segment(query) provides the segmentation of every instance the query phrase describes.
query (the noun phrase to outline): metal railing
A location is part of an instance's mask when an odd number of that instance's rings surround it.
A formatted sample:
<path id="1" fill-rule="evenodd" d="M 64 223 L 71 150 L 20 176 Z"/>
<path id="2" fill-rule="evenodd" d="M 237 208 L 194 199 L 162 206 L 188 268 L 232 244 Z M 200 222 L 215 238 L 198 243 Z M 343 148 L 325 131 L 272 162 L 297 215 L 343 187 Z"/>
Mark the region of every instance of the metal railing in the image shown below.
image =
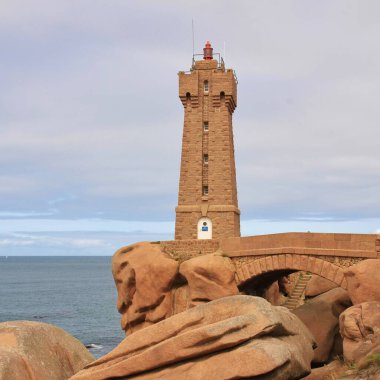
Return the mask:
<path id="1" fill-rule="evenodd" d="M 225 67 L 225 63 L 223 58 L 220 53 L 213 53 L 213 55 L 218 57 L 217 61 L 218 63 L 217 69 L 224 69 Z M 195 61 L 196 63 L 195 57 L 204 57 L 204 54 L 193 54 L 192 61 L 192 65 L 190 70 L 188 71 L 184 71 L 184 73 L 190 73 L 194 70 L 195 66 Z M 232 70 L 234 78 L 236 82 L 237 85 L 238 83 L 238 79 L 235 70 Z"/>
<path id="2" fill-rule="evenodd" d="M 213 56 L 218 56 L 218 60 L 217 58 L 218 64 L 218 68 L 220 68 L 224 67 L 224 61 L 220 53 L 213 53 Z M 192 68 L 194 67 L 195 63 L 195 57 L 204 57 L 204 54 L 193 54 L 192 62 Z"/>

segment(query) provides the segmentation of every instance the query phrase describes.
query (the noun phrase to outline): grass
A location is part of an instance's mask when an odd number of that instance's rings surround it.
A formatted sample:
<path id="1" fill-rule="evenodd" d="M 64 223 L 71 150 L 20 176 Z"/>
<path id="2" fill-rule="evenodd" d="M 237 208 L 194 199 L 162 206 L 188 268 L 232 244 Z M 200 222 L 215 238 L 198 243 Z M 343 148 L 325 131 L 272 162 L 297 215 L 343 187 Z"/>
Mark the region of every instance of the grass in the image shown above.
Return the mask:
<path id="1" fill-rule="evenodd" d="M 373 354 L 365 357 L 361 359 L 358 363 L 350 362 L 346 362 L 343 364 L 347 367 L 347 371 L 344 374 L 337 377 L 332 377 L 331 380 L 358 379 L 365 379 L 371 376 L 376 374 L 380 375 L 380 354 Z"/>

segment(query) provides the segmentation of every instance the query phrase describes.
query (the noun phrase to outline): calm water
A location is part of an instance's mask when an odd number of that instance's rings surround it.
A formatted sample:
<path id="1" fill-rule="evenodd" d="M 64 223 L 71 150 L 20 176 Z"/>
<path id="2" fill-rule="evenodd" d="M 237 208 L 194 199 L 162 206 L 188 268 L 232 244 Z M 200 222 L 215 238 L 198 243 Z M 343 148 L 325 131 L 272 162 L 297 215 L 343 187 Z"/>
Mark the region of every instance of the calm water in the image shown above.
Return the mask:
<path id="1" fill-rule="evenodd" d="M 102 356 L 113 348 L 123 339 L 124 335 L 119 325 L 120 317 L 116 309 L 116 291 L 111 272 L 111 257 L 0 257 L 0 322 L 12 320 L 29 320 L 50 323 L 62 328 L 80 340 L 86 345 L 93 345 L 91 352 L 97 357 Z"/>

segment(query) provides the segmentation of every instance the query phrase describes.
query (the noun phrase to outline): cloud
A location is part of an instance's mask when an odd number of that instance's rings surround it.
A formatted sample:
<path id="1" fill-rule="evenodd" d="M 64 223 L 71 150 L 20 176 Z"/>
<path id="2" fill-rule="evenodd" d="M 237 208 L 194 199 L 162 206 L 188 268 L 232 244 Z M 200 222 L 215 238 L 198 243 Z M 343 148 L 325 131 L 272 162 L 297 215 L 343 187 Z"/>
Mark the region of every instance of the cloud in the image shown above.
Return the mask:
<path id="1" fill-rule="evenodd" d="M 104 240 L 100 239 L 90 238 L 59 237 L 55 236 L 27 234 L 13 233 L 6 237 L 0 238 L 0 246 L 6 247 L 9 246 L 19 247 L 28 246 L 40 247 L 42 246 L 46 248 L 53 247 L 64 247 L 68 249 L 73 248 L 110 248 L 110 244 Z"/>
<path id="2" fill-rule="evenodd" d="M 0 239 L 0 246 L 27 246 L 34 245 L 35 243 L 35 241 L 30 239 L 12 239 L 6 238 L 4 239 Z"/>
<path id="3" fill-rule="evenodd" d="M 12 174 L 5 175 L 0 175 L 0 194 L 7 196 L 10 194 L 16 194 L 17 196 L 21 196 L 29 191 L 34 191 L 38 189 L 39 185 L 35 179 L 26 177 L 18 175 Z M 7 203 L 3 201 L 5 205 Z"/>
<path id="4" fill-rule="evenodd" d="M 378 104 L 380 53 L 380 27 L 377 21 L 380 5 L 377 1 L 321 1 L 306 5 L 299 1 L 285 1 L 281 3 L 241 1 L 232 7 L 228 1 L 220 1 L 218 8 L 204 2 L 133 2 L 115 1 L 110 5 L 83 0 L 70 2 L 9 0 L 0 3 L 0 45 L 4 58 L 0 63 L 0 78 L 3 90 L 0 95 L 0 163 L 3 173 L 0 179 L 0 209 L 10 213 L 8 218 L 32 217 L 37 225 L 59 225 L 64 218 L 74 231 L 81 222 L 101 216 L 112 221 L 169 221 L 173 227 L 178 187 L 183 110 L 177 96 L 177 71 L 189 69 L 192 54 L 191 19 L 195 19 L 195 44 L 198 52 L 205 40 L 211 39 L 216 51 L 221 51 L 226 41 L 227 66 L 236 69 L 239 80 L 238 107 L 234 116 L 234 131 L 239 200 L 243 221 L 254 219 L 304 221 L 312 214 L 326 220 L 364 220 L 380 216 L 380 159 L 378 152 L 380 110 Z M 130 223 L 116 230 L 150 231 L 142 225 L 133 229 Z M 24 221 L 25 229 L 37 229 Z M 159 230 L 152 231 L 168 233 L 169 229 Z"/>
<path id="5" fill-rule="evenodd" d="M 69 256 L 73 255 L 86 256 L 110 256 L 121 247 L 140 241 L 148 241 L 171 240 L 173 236 L 169 233 L 136 232 L 100 231 L 50 231 L 46 232 L 22 232 L 0 233 L 0 256 Z"/>
<path id="6" fill-rule="evenodd" d="M 53 215 L 57 212 L 54 210 L 52 210 L 48 212 L 25 211 L 0 211 L 0 218 L 10 218 L 8 217 L 15 218 L 21 218 L 32 217 L 51 216 Z"/>
<path id="7" fill-rule="evenodd" d="M 0 230 L 8 232 L 19 232 L 23 231 L 32 232 L 121 232 L 127 234 L 137 234 L 141 233 L 150 234 L 167 234 L 174 230 L 174 222 L 152 222 L 130 221 L 106 219 L 95 218 L 91 219 L 77 219 L 73 220 L 65 219 L 59 219 L 35 218 L 33 219 L 0 219 Z"/>
<path id="8" fill-rule="evenodd" d="M 345 220 L 327 220 L 309 219 L 291 220 L 287 219 L 283 220 L 279 219 L 263 219 L 245 220 L 241 226 L 241 231 L 243 236 L 258 235 L 291 232 L 305 232 L 328 233 L 349 233 L 372 234 L 379 233 L 378 227 L 380 223 L 380 218 L 376 218 Z"/>

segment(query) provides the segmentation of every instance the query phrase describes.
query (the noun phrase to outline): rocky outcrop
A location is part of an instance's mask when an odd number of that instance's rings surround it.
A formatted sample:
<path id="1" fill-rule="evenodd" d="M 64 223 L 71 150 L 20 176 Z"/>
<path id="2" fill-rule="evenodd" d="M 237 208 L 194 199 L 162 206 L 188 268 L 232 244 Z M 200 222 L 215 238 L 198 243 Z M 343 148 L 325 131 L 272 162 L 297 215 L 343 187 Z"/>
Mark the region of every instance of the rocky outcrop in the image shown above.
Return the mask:
<path id="1" fill-rule="evenodd" d="M 230 259 L 220 255 L 212 254 L 196 257 L 186 261 L 180 264 L 160 249 L 160 245 L 146 242 L 132 245 L 121 249 L 114 254 L 112 261 L 112 270 L 118 294 L 117 308 L 122 315 L 121 322 L 122 329 L 129 334 L 204 302 L 208 302 L 222 297 L 240 294 L 234 279 L 235 273 Z"/>
<path id="2" fill-rule="evenodd" d="M 95 380 L 127 377 L 131 379 L 148 380 L 162 378 L 169 380 L 179 379 L 196 380 L 247 378 L 260 378 L 282 380 L 298 379 L 310 373 L 310 362 L 313 356 L 313 340 L 308 330 L 297 317 L 283 307 L 273 307 L 264 299 L 257 297 L 239 295 L 223 298 L 200 305 L 127 336 L 122 343 L 110 353 L 91 364 L 74 376 L 71 380 Z"/>
<path id="3" fill-rule="evenodd" d="M 339 320 L 340 326 L 340 332 L 343 338 L 343 348 L 344 358 L 348 361 L 353 361 L 357 362 L 368 355 L 376 354 L 380 354 L 380 302 L 366 302 L 352 306 L 342 313 Z"/>
<path id="4" fill-rule="evenodd" d="M 305 296 L 308 297 L 313 297 L 317 296 L 337 287 L 337 284 L 329 280 L 317 275 L 312 275 L 311 279 L 308 282 L 305 289 Z"/>
<path id="5" fill-rule="evenodd" d="M 0 322 L 0 380 L 66 380 L 80 370 L 87 364 L 95 359 L 80 341 L 73 337 L 63 330 L 57 327 L 43 323 L 24 321 Z"/>
<path id="6" fill-rule="evenodd" d="M 314 337 L 318 347 L 315 349 L 313 362 L 318 363 L 325 363 L 335 356 L 342 353 L 341 338 L 339 334 L 339 316 L 347 307 L 352 306 L 347 292 L 341 288 L 335 288 L 319 296 L 314 298 L 307 303 L 292 311 L 306 325 Z"/>
<path id="7" fill-rule="evenodd" d="M 290 280 L 290 276 L 283 276 L 279 278 L 278 283 L 279 287 L 279 291 L 285 296 L 286 296 L 290 295 L 292 290 L 294 286 L 293 287 Z"/>
<path id="8" fill-rule="evenodd" d="M 265 290 L 263 294 L 263 298 L 264 298 L 273 305 L 276 306 L 282 305 L 285 301 L 286 299 L 280 291 L 279 281 L 276 281 L 273 283 L 266 289 Z"/>
<path id="9" fill-rule="evenodd" d="M 347 289 L 353 304 L 357 304 L 370 301 L 380 301 L 380 259 L 368 259 L 350 267 L 350 268 L 345 271 L 345 277 L 347 281 Z"/>
<path id="10" fill-rule="evenodd" d="M 235 281 L 234 268 L 229 258 L 211 254 L 193 258 L 182 263 L 180 267 L 180 272 L 187 281 L 190 293 L 191 306 L 210 301 L 227 296 L 240 294 Z"/>
<path id="11" fill-rule="evenodd" d="M 179 263 L 161 251 L 158 244 L 144 243 L 144 242 L 121 248 L 115 253 L 112 260 L 112 271 L 118 293 L 117 304 L 118 311 L 122 314 L 121 325 L 122 329 L 127 333 L 131 333 L 139 329 L 150 325 L 164 319 L 173 314 L 172 305 L 172 287 L 178 275 Z"/>

